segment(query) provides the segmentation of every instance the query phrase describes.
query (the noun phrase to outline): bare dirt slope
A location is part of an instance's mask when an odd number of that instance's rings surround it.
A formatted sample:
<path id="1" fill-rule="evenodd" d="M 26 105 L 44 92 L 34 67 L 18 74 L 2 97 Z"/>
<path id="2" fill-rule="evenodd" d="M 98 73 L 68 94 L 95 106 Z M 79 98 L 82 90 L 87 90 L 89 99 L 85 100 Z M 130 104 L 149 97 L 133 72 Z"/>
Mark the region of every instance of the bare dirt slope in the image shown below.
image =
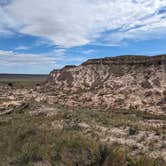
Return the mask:
<path id="1" fill-rule="evenodd" d="M 77 106 L 79 105 L 87 107 L 99 108 L 116 108 L 131 109 L 131 108 L 139 110 L 152 112 L 158 114 L 162 114 L 166 112 L 166 55 L 161 55 L 159 56 L 150 57 L 146 56 L 123 56 L 111 58 L 95 59 L 90 60 L 78 66 L 67 66 L 60 70 L 53 70 L 50 74 L 48 79 L 47 88 L 55 92 L 57 91 L 62 93 L 57 93 L 59 100 L 56 101 L 71 106 Z"/>
<path id="2" fill-rule="evenodd" d="M 165 99 L 166 95 L 165 72 L 165 56 L 159 56 L 151 58 L 147 57 L 135 57 L 127 56 L 115 58 L 108 58 L 88 61 L 79 66 L 68 66 L 60 70 L 55 70 L 51 72 L 47 80 L 35 78 L 29 79 L 19 78 L 0 80 L 0 166 L 36 165 L 51 166 L 57 165 L 64 166 L 69 165 L 73 166 L 77 165 L 80 166 L 108 166 L 112 165 L 121 166 L 166 166 L 166 120 Z"/>

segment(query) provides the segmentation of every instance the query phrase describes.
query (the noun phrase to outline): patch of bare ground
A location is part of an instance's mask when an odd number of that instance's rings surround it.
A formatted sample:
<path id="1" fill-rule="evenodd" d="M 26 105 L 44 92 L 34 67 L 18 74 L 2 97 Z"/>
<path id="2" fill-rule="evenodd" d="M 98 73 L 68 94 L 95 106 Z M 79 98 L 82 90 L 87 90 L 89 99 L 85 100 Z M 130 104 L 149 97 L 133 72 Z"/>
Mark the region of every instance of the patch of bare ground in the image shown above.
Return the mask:
<path id="1" fill-rule="evenodd" d="M 159 114 L 154 112 L 144 110 L 140 111 L 134 107 L 124 109 L 122 105 L 118 104 L 124 100 L 123 95 L 118 96 L 122 99 L 117 99 L 116 102 L 120 107 L 112 110 L 111 105 L 108 107 L 102 103 L 101 107 L 98 107 L 98 103 L 103 98 L 110 94 L 105 91 L 98 93 L 95 88 L 91 91 L 80 90 L 80 94 L 84 92 L 83 96 L 78 93 L 68 91 L 62 92 L 53 91 L 42 86 L 34 89 L 30 88 L 10 88 L 3 85 L 0 89 L 0 164 L 10 166 L 21 166 L 25 165 L 46 166 L 55 166 L 53 165 L 64 166 L 68 165 L 75 166 L 75 165 L 82 166 L 108 166 L 112 164 L 114 166 L 165 166 L 166 158 L 166 113 Z M 92 100 L 97 102 L 97 104 L 91 105 Z M 154 84 L 158 86 L 158 82 L 156 80 Z M 135 101 L 139 102 L 139 98 L 138 101 L 133 98 L 133 102 Z M 145 95 L 152 95 L 149 92 Z M 120 83 L 116 84 L 120 87 Z"/>

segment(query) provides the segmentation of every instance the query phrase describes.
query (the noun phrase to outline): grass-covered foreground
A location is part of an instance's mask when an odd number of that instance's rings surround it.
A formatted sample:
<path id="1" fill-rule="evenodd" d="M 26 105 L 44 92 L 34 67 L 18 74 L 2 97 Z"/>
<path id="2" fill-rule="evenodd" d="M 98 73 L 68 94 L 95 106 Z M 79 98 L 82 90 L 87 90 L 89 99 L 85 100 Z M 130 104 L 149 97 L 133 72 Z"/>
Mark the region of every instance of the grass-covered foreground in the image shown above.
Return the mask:
<path id="1" fill-rule="evenodd" d="M 48 116 L 45 114 L 30 115 L 29 113 L 17 112 L 7 115 L 0 117 L 0 166 L 6 166 L 10 165 L 17 166 L 82 166 L 164 166 L 165 164 L 163 160 L 158 158 L 156 159 L 149 158 L 144 155 L 140 156 L 131 157 L 128 152 L 130 150 L 126 147 L 115 143 L 111 144 L 105 142 L 101 142 L 94 134 L 92 130 L 83 131 L 88 127 L 81 128 L 78 124 L 82 124 L 83 121 L 90 125 L 95 124 L 101 118 L 107 123 L 104 125 L 109 125 L 108 118 L 101 115 L 90 113 L 86 112 L 86 114 L 82 113 L 78 114 L 70 111 L 66 112 L 63 110 L 51 116 Z M 61 125 L 63 122 L 63 128 Z"/>
<path id="2" fill-rule="evenodd" d="M 71 108 L 67 108 L 61 105 L 47 102 L 46 98 L 50 96 L 44 92 L 35 90 L 37 86 L 43 84 L 45 76 L 34 77 L 30 76 L 26 77 L 18 77 L 12 76 L 12 79 L 2 75 L 0 78 L 0 166 L 166 166 L 166 115 L 156 115 L 144 112 L 133 110 L 106 110 L 102 109 L 96 110 L 75 107 Z M 58 94 L 51 92 L 54 100 L 55 100 Z M 8 86 L 10 82 L 12 86 Z"/>

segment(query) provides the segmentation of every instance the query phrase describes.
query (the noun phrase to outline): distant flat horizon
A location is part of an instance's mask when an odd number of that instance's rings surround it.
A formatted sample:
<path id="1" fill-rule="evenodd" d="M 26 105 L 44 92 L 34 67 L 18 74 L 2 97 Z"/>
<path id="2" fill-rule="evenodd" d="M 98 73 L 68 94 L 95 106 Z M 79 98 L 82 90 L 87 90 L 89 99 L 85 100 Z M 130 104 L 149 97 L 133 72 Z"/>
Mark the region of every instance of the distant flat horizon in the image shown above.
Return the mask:
<path id="1" fill-rule="evenodd" d="M 17 73 L 0 73 L 0 77 L 3 76 L 12 76 L 16 75 L 21 76 L 47 76 L 49 74 L 31 74 Z"/>
<path id="2" fill-rule="evenodd" d="M 61 69 L 66 66 L 70 66 L 69 64 L 65 64 L 65 65 L 59 68 L 54 68 L 47 73 L 0 73 L 0 76 L 6 75 L 8 76 L 12 75 L 11 76 L 15 75 L 22 76 L 45 76 L 49 75 L 49 73 L 53 70 L 57 69 L 57 70 Z M 87 59 L 81 63 L 76 65 L 76 64 L 71 65 L 71 66 L 75 65 L 73 66 L 78 66 L 85 62 L 89 60 L 101 59 L 108 58 L 113 58 L 127 56 L 131 56 L 150 57 L 162 56 L 166 56 L 166 52 L 165 54 L 153 55 L 137 55 L 139 54 L 131 55 L 123 55 L 111 56 L 103 57 L 99 58 Z"/>

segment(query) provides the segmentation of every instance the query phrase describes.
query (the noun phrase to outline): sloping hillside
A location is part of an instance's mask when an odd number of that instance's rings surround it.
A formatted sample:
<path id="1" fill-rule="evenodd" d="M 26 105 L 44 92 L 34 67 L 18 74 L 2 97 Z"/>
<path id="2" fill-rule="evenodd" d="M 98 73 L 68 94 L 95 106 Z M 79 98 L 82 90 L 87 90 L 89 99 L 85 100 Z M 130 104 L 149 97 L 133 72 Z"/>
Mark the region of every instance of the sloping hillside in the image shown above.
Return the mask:
<path id="1" fill-rule="evenodd" d="M 96 59 L 89 60 L 79 66 L 67 66 L 60 70 L 53 70 L 50 74 L 47 83 L 47 87 L 52 87 L 54 91 L 61 91 L 57 94 L 59 99 L 57 102 L 61 102 L 66 105 L 73 106 L 80 105 L 86 107 L 105 108 L 107 109 L 112 108 L 135 109 L 152 112 L 160 114 L 166 112 L 166 55 L 161 55 L 152 57 L 146 56 L 122 56 L 110 58 Z M 62 101 L 61 95 L 64 97 Z"/>

